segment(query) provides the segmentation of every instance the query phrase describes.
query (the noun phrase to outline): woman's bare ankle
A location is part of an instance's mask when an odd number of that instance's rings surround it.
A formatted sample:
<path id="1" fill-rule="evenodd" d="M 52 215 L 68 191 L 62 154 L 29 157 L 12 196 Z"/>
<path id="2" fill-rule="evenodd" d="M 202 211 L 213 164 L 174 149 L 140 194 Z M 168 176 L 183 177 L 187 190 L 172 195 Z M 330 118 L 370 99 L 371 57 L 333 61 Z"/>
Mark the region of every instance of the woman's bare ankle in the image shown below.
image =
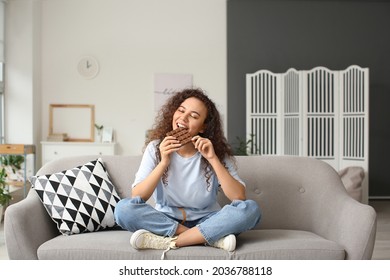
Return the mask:
<path id="1" fill-rule="evenodd" d="M 185 230 L 180 234 L 179 234 L 177 239 L 176 242 L 176 246 L 179 247 L 183 247 L 187 246 L 203 244 L 206 242 L 203 236 L 197 228 L 198 227 L 196 227 Z"/>

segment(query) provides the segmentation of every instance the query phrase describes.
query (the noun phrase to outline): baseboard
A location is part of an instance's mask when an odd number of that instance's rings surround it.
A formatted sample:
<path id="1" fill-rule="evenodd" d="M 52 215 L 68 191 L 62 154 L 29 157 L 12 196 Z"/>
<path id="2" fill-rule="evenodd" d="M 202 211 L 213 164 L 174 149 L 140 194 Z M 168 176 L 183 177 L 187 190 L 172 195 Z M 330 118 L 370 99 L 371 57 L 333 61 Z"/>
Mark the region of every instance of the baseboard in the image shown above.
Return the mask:
<path id="1" fill-rule="evenodd" d="M 369 200 L 389 200 L 390 198 L 390 196 L 369 196 Z"/>

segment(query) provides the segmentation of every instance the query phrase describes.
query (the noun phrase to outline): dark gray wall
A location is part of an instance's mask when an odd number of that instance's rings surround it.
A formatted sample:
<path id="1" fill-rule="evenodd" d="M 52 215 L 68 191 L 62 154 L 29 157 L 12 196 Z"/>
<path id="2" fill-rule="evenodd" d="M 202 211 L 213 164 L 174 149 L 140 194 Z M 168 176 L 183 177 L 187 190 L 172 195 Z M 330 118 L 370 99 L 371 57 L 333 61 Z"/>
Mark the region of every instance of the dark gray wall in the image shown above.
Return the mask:
<path id="1" fill-rule="evenodd" d="M 228 61 L 228 140 L 235 147 L 237 137 L 245 138 L 245 74 L 254 72 L 261 69 L 267 69 L 273 72 L 285 72 L 291 67 L 301 70 L 309 70 L 317 66 L 323 66 L 333 70 L 343 70 L 352 65 L 368 67 L 370 72 L 370 100 L 369 170 L 369 178 L 370 196 L 390 196 L 390 172 L 388 168 L 390 159 L 390 1 L 305 1 L 227 0 L 227 39 Z"/>

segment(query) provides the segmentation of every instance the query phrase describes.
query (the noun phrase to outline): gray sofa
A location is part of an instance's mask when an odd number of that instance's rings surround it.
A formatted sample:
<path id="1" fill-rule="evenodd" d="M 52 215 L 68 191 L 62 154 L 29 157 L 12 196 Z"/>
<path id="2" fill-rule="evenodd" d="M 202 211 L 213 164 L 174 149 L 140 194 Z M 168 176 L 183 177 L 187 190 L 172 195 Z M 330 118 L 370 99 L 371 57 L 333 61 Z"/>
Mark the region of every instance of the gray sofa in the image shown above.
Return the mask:
<path id="1" fill-rule="evenodd" d="M 194 246 L 168 251 L 166 259 L 303 259 L 371 259 L 373 250 L 376 232 L 376 213 L 372 207 L 359 203 L 348 195 L 336 171 L 322 161 L 301 157 L 279 156 L 238 156 L 237 161 L 240 176 L 247 183 L 247 198 L 258 202 L 263 214 L 261 223 L 254 229 L 238 235 L 236 251 L 232 255 L 223 250 L 205 246 Z M 27 198 L 8 207 L 5 214 L 5 236 L 9 259 L 160 259 L 161 250 L 134 250 L 128 242 L 132 233 L 120 229 L 79 234 L 67 236 L 61 235 L 40 201 L 36 192 L 32 189 L 28 194 Z M 119 195 L 125 197 L 130 195 L 130 187 L 141 158 L 140 156 L 101 156 Z M 40 169 L 37 174 L 49 174 L 71 168 L 96 158 L 96 156 L 80 156 L 60 159 L 47 164 Z M 221 193 L 220 200 L 221 204 L 226 204 L 226 199 Z"/>

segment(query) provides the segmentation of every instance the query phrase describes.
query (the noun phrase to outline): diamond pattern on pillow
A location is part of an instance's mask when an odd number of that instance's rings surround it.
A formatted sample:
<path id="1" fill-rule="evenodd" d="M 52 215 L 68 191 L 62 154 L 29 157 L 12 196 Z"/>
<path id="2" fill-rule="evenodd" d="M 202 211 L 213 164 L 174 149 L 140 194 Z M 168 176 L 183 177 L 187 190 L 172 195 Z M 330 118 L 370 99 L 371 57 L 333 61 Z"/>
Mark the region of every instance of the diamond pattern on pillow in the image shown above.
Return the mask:
<path id="1" fill-rule="evenodd" d="M 97 231 L 116 226 L 114 218 L 114 210 L 117 203 L 120 199 L 118 195 L 101 158 L 68 170 L 48 175 L 36 176 L 31 177 L 32 188 L 34 188 L 47 211 L 56 224 L 59 230 L 62 234 L 67 235 Z"/>

